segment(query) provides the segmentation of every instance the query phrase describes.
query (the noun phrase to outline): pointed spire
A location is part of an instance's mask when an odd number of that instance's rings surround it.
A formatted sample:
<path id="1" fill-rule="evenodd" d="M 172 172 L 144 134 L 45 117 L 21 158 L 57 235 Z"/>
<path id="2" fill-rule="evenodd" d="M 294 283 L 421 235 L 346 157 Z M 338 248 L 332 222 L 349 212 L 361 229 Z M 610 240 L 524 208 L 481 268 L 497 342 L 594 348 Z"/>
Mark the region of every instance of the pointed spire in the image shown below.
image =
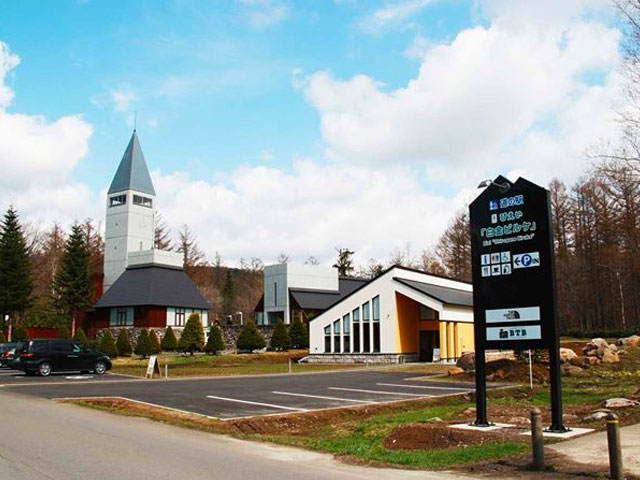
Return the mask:
<path id="1" fill-rule="evenodd" d="M 108 192 L 110 194 L 118 192 L 123 192 L 127 190 L 133 190 L 155 196 L 155 191 L 138 139 L 136 131 L 134 130 L 129 143 L 126 149 L 112 182 Z"/>

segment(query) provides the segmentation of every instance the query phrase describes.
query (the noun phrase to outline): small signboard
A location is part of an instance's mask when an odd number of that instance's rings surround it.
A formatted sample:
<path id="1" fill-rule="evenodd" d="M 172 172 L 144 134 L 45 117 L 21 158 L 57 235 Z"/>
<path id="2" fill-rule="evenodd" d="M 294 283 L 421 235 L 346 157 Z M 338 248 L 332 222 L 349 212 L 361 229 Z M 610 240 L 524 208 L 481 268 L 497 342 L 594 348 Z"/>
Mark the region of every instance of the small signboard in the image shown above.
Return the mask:
<path id="1" fill-rule="evenodd" d="M 158 360 L 156 355 L 150 355 L 149 360 L 145 376 L 145 378 L 153 378 L 153 374 L 156 373 L 161 376 L 161 373 Z"/>
<path id="2" fill-rule="evenodd" d="M 435 362 L 439 362 L 441 359 L 441 355 L 440 348 L 434 348 L 433 351 L 433 357 L 432 361 Z"/>

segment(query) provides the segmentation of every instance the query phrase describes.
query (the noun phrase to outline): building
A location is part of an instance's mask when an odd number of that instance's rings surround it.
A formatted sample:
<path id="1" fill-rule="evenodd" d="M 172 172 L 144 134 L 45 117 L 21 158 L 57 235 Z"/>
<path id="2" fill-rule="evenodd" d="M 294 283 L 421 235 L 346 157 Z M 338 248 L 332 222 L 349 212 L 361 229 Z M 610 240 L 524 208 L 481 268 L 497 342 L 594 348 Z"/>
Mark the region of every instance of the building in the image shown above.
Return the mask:
<path id="1" fill-rule="evenodd" d="M 107 193 L 103 294 L 94 306 L 94 311 L 87 316 L 88 330 L 94 334 L 96 330 L 113 327 L 144 327 L 148 328 L 183 327 L 191 313 L 199 313 L 204 326 L 208 326 L 208 312 L 211 306 L 202 296 L 184 271 L 182 253 L 154 249 L 155 227 L 155 204 L 156 194 L 135 129 Z"/>
<path id="2" fill-rule="evenodd" d="M 310 321 L 310 353 L 312 361 L 352 362 L 357 361 L 390 362 L 415 361 L 453 361 L 463 353 L 474 349 L 472 290 L 471 284 L 454 280 L 399 266 L 395 266 L 355 289 Z"/>
<path id="3" fill-rule="evenodd" d="M 366 283 L 366 280 L 339 276 L 336 268 L 307 265 L 298 265 L 289 263 L 269 266 L 264 268 L 264 293 L 254 310 L 257 325 L 274 325 L 279 318 L 288 324 L 296 317 L 305 322 L 323 312 L 349 294 Z"/>

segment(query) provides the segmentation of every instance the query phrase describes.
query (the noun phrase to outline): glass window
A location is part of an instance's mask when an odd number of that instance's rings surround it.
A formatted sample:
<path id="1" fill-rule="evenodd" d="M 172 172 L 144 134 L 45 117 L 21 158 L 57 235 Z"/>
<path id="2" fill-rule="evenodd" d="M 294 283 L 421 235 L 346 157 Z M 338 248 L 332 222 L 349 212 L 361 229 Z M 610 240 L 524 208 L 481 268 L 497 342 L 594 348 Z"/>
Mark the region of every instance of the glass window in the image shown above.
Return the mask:
<path id="1" fill-rule="evenodd" d="M 371 348 L 370 333 L 370 302 L 366 302 L 366 303 L 362 305 L 362 347 L 363 345 L 362 351 L 365 353 L 369 353 Z"/>
<path id="2" fill-rule="evenodd" d="M 176 308 L 175 313 L 175 325 L 178 326 L 184 326 L 185 322 L 185 309 L 183 308 Z"/>
<path id="3" fill-rule="evenodd" d="M 437 319 L 436 311 L 432 309 L 421 304 L 419 307 L 419 317 L 420 321 L 424 321 L 435 320 Z"/>
<path id="4" fill-rule="evenodd" d="M 351 322 L 350 314 L 346 314 L 343 318 L 343 353 L 349 353 L 351 348 L 350 344 Z"/>
<path id="5" fill-rule="evenodd" d="M 119 196 L 110 197 L 109 200 L 109 207 L 113 207 L 126 204 L 126 195 L 117 195 Z"/>
<path id="6" fill-rule="evenodd" d="M 152 199 L 134 194 L 133 197 L 133 203 L 136 205 L 145 207 L 150 208 L 152 207 Z"/>
<path id="7" fill-rule="evenodd" d="M 373 310 L 373 321 L 377 323 L 380 319 L 380 298 L 381 297 L 377 296 L 372 300 Z"/>
<path id="8" fill-rule="evenodd" d="M 341 351 L 340 327 L 340 320 L 336 320 L 333 325 L 334 325 L 334 340 L 333 345 L 334 349 L 334 353 L 340 353 Z"/>
<path id="9" fill-rule="evenodd" d="M 362 305 L 362 308 L 363 322 L 369 322 L 370 320 L 370 304 L 371 303 L 367 302 L 366 303 Z"/>
<path id="10" fill-rule="evenodd" d="M 380 297 L 376 296 L 372 301 L 373 317 L 373 322 L 372 326 L 373 332 L 373 347 L 372 351 L 376 353 L 380 351 Z"/>
<path id="11" fill-rule="evenodd" d="M 119 307 L 117 308 L 116 319 L 116 325 L 119 326 L 125 326 L 127 323 L 127 311 L 126 307 Z"/>
<path id="12" fill-rule="evenodd" d="M 259 325 L 263 325 L 264 323 L 264 312 L 256 312 L 256 324 Z"/>
<path id="13" fill-rule="evenodd" d="M 352 315 L 353 327 L 353 353 L 360 353 L 360 309 L 358 308 L 352 311 Z"/>
<path id="14" fill-rule="evenodd" d="M 351 327 L 350 314 L 346 314 L 343 318 L 343 330 L 344 334 L 350 334 L 351 330 Z"/>
<path id="15" fill-rule="evenodd" d="M 324 350 L 326 354 L 331 352 L 331 325 L 327 325 L 324 329 L 325 341 L 325 346 Z"/>

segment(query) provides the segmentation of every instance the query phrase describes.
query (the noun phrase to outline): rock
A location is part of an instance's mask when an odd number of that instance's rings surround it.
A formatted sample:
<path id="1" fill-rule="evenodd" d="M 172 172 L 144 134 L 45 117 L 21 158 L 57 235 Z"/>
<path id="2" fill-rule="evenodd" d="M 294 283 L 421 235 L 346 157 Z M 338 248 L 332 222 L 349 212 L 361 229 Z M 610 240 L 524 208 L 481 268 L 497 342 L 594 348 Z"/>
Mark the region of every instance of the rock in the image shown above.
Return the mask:
<path id="1" fill-rule="evenodd" d="M 469 352 L 467 353 L 463 353 L 456 362 L 456 366 L 466 371 L 474 370 L 475 366 L 475 352 Z"/>
<path id="2" fill-rule="evenodd" d="M 628 353 L 627 350 L 623 349 L 619 349 L 617 353 L 619 354 L 617 355 L 626 355 Z"/>
<path id="3" fill-rule="evenodd" d="M 470 407 L 466 409 L 461 413 L 467 415 L 474 414 L 475 416 L 476 412 L 476 408 L 474 407 Z"/>
<path id="4" fill-rule="evenodd" d="M 602 420 L 607 417 L 608 413 L 603 411 L 597 411 L 589 415 L 584 418 L 585 421 L 598 421 Z"/>
<path id="5" fill-rule="evenodd" d="M 531 424 L 530 423 L 530 419 L 529 419 L 525 417 L 513 417 L 509 419 L 506 423 L 510 424 L 523 425 Z"/>
<path id="6" fill-rule="evenodd" d="M 598 349 L 603 349 L 609 346 L 608 342 L 605 339 L 601 338 L 593 338 L 590 343 L 594 344 Z"/>
<path id="7" fill-rule="evenodd" d="M 625 339 L 624 347 L 631 348 L 639 347 L 640 345 L 640 336 L 636 335 L 633 335 Z"/>
<path id="8" fill-rule="evenodd" d="M 572 361 L 574 359 L 578 358 L 578 356 L 572 349 L 561 347 L 559 350 L 559 352 L 561 363 L 568 363 Z"/>
<path id="9" fill-rule="evenodd" d="M 594 356 L 587 356 L 589 357 L 584 357 L 588 364 L 591 366 L 599 365 L 601 362 L 601 361 L 598 357 Z"/>
<path id="10" fill-rule="evenodd" d="M 465 370 L 461 368 L 456 366 L 449 369 L 448 370 L 448 375 L 451 376 L 455 376 L 460 375 L 465 373 Z"/>
<path id="11" fill-rule="evenodd" d="M 439 417 L 433 417 L 426 420 L 427 423 L 439 423 L 444 421 Z"/>
<path id="12" fill-rule="evenodd" d="M 586 359 L 588 357 L 583 357 L 575 355 L 577 356 L 568 362 L 572 365 L 583 367 L 586 365 L 590 365 Z"/>
<path id="13" fill-rule="evenodd" d="M 640 402 L 624 398 L 612 398 L 606 400 L 604 404 L 605 408 L 610 408 L 614 409 L 619 408 L 624 408 L 640 406 Z"/>
<path id="14" fill-rule="evenodd" d="M 575 376 L 580 374 L 584 371 L 581 367 L 573 365 L 566 365 L 562 367 L 562 369 L 563 373 L 567 376 Z"/>
<path id="15" fill-rule="evenodd" d="M 618 347 L 614 344 L 609 344 L 608 349 L 609 347 L 609 350 L 614 352 L 618 352 Z"/>
<path id="16" fill-rule="evenodd" d="M 619 356 L 617 352 L 614 352 L 608 349 L 606 349 L 603 354 L 602 359 L 601 357 L 602 363 L 612 364 L 621 362 Z"/>

